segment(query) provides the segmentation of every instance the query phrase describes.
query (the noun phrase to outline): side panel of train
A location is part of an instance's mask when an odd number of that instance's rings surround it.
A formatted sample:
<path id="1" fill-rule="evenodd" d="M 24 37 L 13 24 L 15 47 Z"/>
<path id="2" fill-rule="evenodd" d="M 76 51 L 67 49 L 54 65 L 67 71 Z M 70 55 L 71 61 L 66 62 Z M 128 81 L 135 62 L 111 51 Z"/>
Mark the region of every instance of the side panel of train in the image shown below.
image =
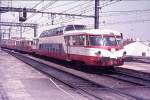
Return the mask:
<path id="1" fill-rule="evenodd" d="M 59 59 L 65 59 L 66 57 L 66 51 L 65 53 L 66 50 L 64 42 L 63 36 L 55 36 L 51 37 L 39 38 L 39 43 L 38 41 L 37 49 L 33 51 L 37 52 L 35 53 L 37 54 L 49 57 L 53 57 Z"/>
<path id="2" fill-rule="evenodd" d="M 15 50 L 26 53 L 32 53 L 32 48 L 31 44 L 32 46 L 32 41 L 27 40 L 23 40 L 21 41 L 16 41 L 16 43 Z"/>
<path id="3" fill-rule="evenodd" d="M 1 47 L 4 48 L 11 49 L 15 49 L 16 42 L 14 40 L 8 39 L 3 39 L 1 42 Z"/>
<path id="4" fill-rule="evenodd" d="M 110 47 L 106 48 L 102 48 L 98 47 L 96 48 L 88 46 L 87 47 L 85 42 L 85 45 L 74 44 L 73 41 L 68 45 L 67 41 L 67 37 L 62 35 L 59 36 L 55 36 L 49 37 L 39 38 L 38 49 L 36 51 L 37 54 L 55 58 L 70 61 L 77 61 L 82 62 L 88 65 L 95 66 L 109 66 L 118 65 L 122 65 L 123 63 L 122 54 L 123 56 L 123 50 L 117 47 L 112 47 L 116 50 L 113 54 L 110 50 Z M 98 54 L 100 50 L 101 54 Z"/>
<path id="5" fill-rule="evenodd" d="M 1 47 L 6 48 L 12 50 L 18 51 L 26 53 L 32 53 L 32 48 L 31 44 L 32 46 L 32 41 L 26 40 L 18 40 L 12 39 L 8 39 L 6 40 L 2 40 L 1 45 Z"/>

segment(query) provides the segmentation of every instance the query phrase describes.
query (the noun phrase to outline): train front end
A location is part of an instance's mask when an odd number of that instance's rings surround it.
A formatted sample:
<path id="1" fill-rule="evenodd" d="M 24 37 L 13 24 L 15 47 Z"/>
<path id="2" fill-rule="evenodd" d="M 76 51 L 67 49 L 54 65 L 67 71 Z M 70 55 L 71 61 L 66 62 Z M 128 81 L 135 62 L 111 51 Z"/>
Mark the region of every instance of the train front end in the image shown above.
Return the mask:
<path id="1" fill-rule="evenodd" d="M 114 32 L 107 32 L 103 31 L 105 32 L 101 32 L 101 34 L 89 34 L 88 37 L 87 44 L 88 44 L 86 48 L 87 48 L 89 52 L 88 53 L 89 56 L 87 57 L 85 62 L 89 65 L 95 66 L 108 67 L 123 65 L 124 61 L 123 58 L 125 54 L 125 52 L 121 43 L 122 39 L 121 35 L 119 35 Z"/>

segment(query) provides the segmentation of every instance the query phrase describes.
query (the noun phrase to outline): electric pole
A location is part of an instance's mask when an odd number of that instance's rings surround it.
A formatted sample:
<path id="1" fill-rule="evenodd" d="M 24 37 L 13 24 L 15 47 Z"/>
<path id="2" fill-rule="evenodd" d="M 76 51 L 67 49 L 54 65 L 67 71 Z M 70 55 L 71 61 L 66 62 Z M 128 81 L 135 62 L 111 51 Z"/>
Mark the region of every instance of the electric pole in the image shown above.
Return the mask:
<path id="1" fill-rule="evenodd" d="M 95 29 L 99 29 L 99 0 L 95 0 L 95 12 L 94 23 L 94 27 Z"/>
<path id="2" fill-rule="evenodd" d="M 12 38 L 11 37 L 11 28 L 9 28 L 9 32 L 8 39 Z"/>
<path id="3" fill-rule="evenodd" d="M 2 36 L 1 25 L 0 26 L 0 41 L 1 43 Z M 0 23 L 1 21 L 1 11 L 0 13 Z M 1 6 L 1 0 L 0 2 L 0 8 Z"/>

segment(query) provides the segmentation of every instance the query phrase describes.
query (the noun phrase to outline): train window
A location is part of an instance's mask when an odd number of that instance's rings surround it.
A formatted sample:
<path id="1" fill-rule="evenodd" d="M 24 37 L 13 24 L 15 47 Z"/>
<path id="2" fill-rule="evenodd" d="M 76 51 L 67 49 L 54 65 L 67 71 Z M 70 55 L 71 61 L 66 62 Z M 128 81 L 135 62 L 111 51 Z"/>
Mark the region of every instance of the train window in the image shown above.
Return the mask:
<path id="1" fill-rule="evenodd" d="M 84 25 L 74 25 L 75 30 L 81 30 L 86 29 L 86 26 Z"/>
<path id="2" fill-rule="evenodd" d="M 116 46 L 117 45 L 117 41 L 115 37 L 109 36 L 104 36 L 103 38 L 104 46 Z"/>
<path id="3" fill-rule="evenodd" d="M 33 41 L 29 42 L 32 44 L 29 45 L 34 45 L 34 42 Z"/>
<path id="4" fill-rule="evenodd" d="M 103 44 L 102 36 L 97 36 L 91 35 L 93 36 L 89 36 L 89 45 L 94 46 L 102 46 Z"/>
<path id="5" fill-rule="evenodd" d="M 63 33 L 63 29 L 61 28 L 60 27 L 58 31 L 58 35 L 64 34 Z"/>
<path id="6" fill-rule="evenodd" d="M 49 35 L 49 31 L 47 31 L 49 30 L 45 31 L 45 36 L 48 36 Z"/>
<path id="7" fill-rule="evenodd" d="M 77 36 L 72 36 L 72 44 L 73 46 L 77 46 L 78 45 Z"/>
<path id="8" fill-rule="evenodd" d="M 86 45 L 85 36 L 81 35 L 77 36 L 73 36 L 72 39 L 72 45 L 75 46 L 85 46 Z"/>
<path id="9" fill-rule="evenodd" d="M 70 25 L 66 26 L 65 32 L 66 31 L 77 30 L 81 30 L 86 29 L 86 26 L 84 25 Z"/>
<path id="10" fill-rule="evenodd" d="M 59 34 L 63 34 L 63 30 L 61 30 L 60 29 Z"/>
<path id="11" fill-rule="evenodd" d="M 42 44 L 39 44 L 39 49 L 43 48 L 42 47 Z"/>
<path id="12" fill-rule="evenodd" d="M 42 32 L 40 36 L 41 37 L 48 37 L 53 36 L 62 35 L 63 33 L 64 27 L 57 27 L 59 28 L 50 29 Z M 68 30 L 72 30 L 70 25 L 68 28 Z M 73 29 L 73 26 L 72 27 Z"/>
<path id="13" fill-rule="evenodd" d="M 89 36 L 89 45 L 94 46 L 116 46 L 117 45 L 117 41 L 115 37 L 111 36 L 102 36 L 104 37 L 100 36 Z"/>
<path id="14" fill-rule="evenodd" d="M 56 35 L 61 35 L 63 32 L 64 31 L 60 28 L 57 28 L 56 31 Z"/>
<path id="15" fill-rule="evenodd" d="M 73 25 L 68 25 L 65 30 L 65 31 L 69 31 L 74 30 L 74 29 Z"/>
<path id="16" fill-rule="evenodd" d="M 40 36 L 41 37 L 45 37 L 45 32 L 47 31 L 43 31 Z"/>

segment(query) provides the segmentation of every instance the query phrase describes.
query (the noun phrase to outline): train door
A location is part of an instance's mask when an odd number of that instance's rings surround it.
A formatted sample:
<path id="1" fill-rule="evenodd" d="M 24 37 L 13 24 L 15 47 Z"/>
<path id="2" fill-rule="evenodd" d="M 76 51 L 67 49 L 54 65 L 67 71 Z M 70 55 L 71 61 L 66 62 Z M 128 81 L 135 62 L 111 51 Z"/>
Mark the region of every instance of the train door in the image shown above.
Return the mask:
<path id="1" fill-rule="evenodd" d="M 37 49 L 38 45 L 38 41 L 40 40 L 36 39 L 33 39 L 32 46 L 33 49 Z"/>
<path id="2" fill-rule="evenodd" d="M 70 44 L 71 36 L 65 36 L 64 39 L 65 39 L 66 51 L 66 60 L 70 61 L 71 60 L 70 57 Z"/>
<path id="3" fill-rule="evenodd" d="M 39 39 L 33 39 L 32 48 L 33 52 L 36 53 L 38 49 L 38 45 Z"/>

